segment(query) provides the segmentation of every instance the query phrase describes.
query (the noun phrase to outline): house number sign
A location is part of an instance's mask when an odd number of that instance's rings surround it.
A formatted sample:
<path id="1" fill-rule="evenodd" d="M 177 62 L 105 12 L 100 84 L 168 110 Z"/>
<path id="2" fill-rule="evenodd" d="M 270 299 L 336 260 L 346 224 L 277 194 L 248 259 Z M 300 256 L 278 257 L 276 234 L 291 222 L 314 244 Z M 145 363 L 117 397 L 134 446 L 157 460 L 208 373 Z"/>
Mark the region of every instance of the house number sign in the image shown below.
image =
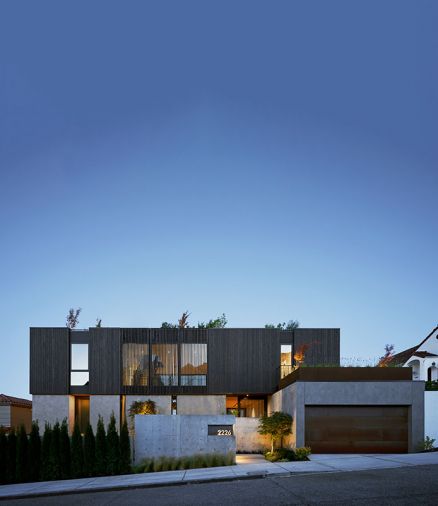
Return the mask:
<path id="1" fill-rule="evenodd" d="M 211 436 L 233 436 L 233 426 L 231 425 L 208 425 L 208 435 Z"/>

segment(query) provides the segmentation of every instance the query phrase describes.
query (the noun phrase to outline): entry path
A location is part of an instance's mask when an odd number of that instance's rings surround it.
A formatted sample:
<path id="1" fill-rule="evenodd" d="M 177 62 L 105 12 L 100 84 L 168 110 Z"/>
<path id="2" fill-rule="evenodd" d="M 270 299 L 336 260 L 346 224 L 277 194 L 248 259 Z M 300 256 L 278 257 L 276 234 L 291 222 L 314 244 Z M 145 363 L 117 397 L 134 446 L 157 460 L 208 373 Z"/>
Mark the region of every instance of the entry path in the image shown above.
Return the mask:
<path id="1" fill-rule="evenodd" d="M 0 487 L 0 500 L 19 498 L 69 494 L 133 488 L 152 487 L 207 482 L 238 480 L 259 478 L 267 476 L 289 476 L 306 473 L 318 474 L 323 473 L 386 469 L 413 466 L 438 464 L 438 451 L 429 453 L 405 454 L 386 454 L 358 455 L 354 454 L 332 455 L 312 455 L 309 461 L 301 462 L 291 462 L 271 463 L 267 461 L 260 455 L 238 455 L 236 459 L 237 464 L 233 466 L 149 473 L 55 481 L 5 485 Z"/>

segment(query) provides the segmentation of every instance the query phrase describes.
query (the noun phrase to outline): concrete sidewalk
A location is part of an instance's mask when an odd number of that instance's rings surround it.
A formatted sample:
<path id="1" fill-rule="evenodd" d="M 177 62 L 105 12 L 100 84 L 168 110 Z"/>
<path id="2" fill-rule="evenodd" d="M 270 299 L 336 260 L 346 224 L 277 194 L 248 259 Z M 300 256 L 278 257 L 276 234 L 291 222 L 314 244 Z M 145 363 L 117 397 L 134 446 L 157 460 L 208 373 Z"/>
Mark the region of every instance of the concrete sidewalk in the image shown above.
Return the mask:
<path id="1" fill-rule="evenodd" d="M 310 461 L 273 463 L 267 461 L 260 455 L 237 455 L 237 464 L 233 466 L 152 473 L 136 474 L 43 482 L 5 485 L 0 487 L 0 500 L 5 499 L 67 494 L 109 490 L 117 490 L 129 488 L 154 487 L 168 485 L 179 485 L 193 483 L 258 478 L 268 476 L 289 476 L 294 474 L 357 471 L 371 469 L 381 469 L 411 466 L 438 464 L 438 452 L 405 454 L 384 454 L 362 455 L 345 454 L 327 455 L 311 455 Z"/>

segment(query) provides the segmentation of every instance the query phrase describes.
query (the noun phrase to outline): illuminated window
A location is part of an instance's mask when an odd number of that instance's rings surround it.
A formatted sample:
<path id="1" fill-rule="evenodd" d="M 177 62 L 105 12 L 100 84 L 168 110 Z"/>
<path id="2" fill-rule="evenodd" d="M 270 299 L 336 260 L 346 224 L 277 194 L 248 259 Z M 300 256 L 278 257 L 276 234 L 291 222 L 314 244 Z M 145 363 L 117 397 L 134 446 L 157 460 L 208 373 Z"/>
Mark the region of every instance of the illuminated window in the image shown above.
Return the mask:
<path id="1" fill-rule="evenodd" d="M 123 380 L 123 386 L 148 386 L 149 357 L 148 344 L 130 343 L 124 343 L 122 346 Z"/>
<path id="2" fill-rule="evenodd" d="M 151 356 L 152 359 L 151 364 L 152 365 L 151 376 L 152 385 L 157 386 L 178 386 L 178 369 L 177 348 L 177 344 L 153 344 Z"/>
<path id="3" fill-rule="evenodd" d="M 206 386 L 207 382 L 207 344 L 203 343 L 185 343 L 181 345 L 181 370 L 180 375 L 181 386 Z"/>
<path id="4" fill-rule="evenodd" d="M 86 430 L 89 423 L 90 416 L 89 405 L 90 402 L 89 397 L 84 397 L 75 397 L 75 421 L 78 425 L 81 433 L 84 434 Z"/>
<path id="5" fill-rule="evenodd" d="M 280 376 L 282 378 L 291 373 L 292 371 L 292 345 L 288 344 L 281 344 L 280 368 L 281 373 Z"/>

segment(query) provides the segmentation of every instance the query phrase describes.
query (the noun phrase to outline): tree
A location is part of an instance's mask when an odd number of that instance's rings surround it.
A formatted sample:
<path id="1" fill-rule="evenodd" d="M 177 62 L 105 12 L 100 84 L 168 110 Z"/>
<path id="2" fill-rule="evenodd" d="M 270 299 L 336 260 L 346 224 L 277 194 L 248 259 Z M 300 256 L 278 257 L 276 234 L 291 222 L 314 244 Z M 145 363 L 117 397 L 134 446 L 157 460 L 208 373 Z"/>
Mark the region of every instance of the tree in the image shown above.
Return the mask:
<path id="1" fill-rule="evenodd" d="M 129 435 L 128 428 L 126 421 L 125 421 L 122 426 L 120 433 L 120 474 L 127 474 L 131 472 L 131 452 Z"/>
<path id="2" fill-rule="evenodd" d="M 95 468 L 97 475 L 105 475 L 107 466 L 107 443 L 106 438 L 105 429 L 102 417 L 99 414 L 97 426 L 95 442 L 96 448 L 96 453 Z"/>
<path id="3" fill-rule="evenodd" d="M 296 320 L 289 320 L 288 322 L 278 323 L 277 325 L 271 324 L 266 324 L 265 327 L 267 329 L 289 330 L 287 331 L 293 330 L 299 328 L 300 323 Z"/>
<path id="4" fill-rule="evenodd" d="M 379 358 L 378 367 L 388 367 L 394 355 L 394 348 L 395 348 L 393 344 L 386 344 L 384 348 L 385 352 L 383 356 Z"/>
<path id="5" fill-rule="evenodd" d="M 8 441 L 4 429 L 0 426 L 0 484 L 5 484 L 7 481 L 7 465 L 8 445 Z"/>
<path id="6" fill-rule="evenodd" d="M 18 434 L 17 443 L 16 466 L 16 478 L 17 482 L 24 482 L 28 481 L 29 474 L 28 465 L 28 440 L 25 428 L 23 425 L 21 425 Z"/>
<path id="7" fill-rule="evenodd" d="M 203 322 L 198 322 L 198 328 L 204 329 L 217 328 L 225 328 L 228 322 L 225 313 L 222 314 L 222 315 L 215 319 L 210 319 L 207 323 Z"/>
<path id="8" fill-rule="evenodd" d="M 66 326 L 71 329 L 74 329 L 79 323 L 79 316 L 82 310 L 81 308 L 76 309 L 70 308 L 68 313 L 66 317 Z"/>
<path id="9" fill-rule="evenodd" d="M 94 476 L 95 470 L 96 451 L 95 444 L 95 438 L 92 427 L 89 423 L 85 432 L 84 441 L 84 471 L 86 476 Z"/>
<path id="10" fill-rule="evenodd" d="M 59 422 L 56 422 L 53 427 L 52 432 L 50 444 L 50 455 L 51 479 L 56 480 L 60 479 L 61 475 L 60 456 L 60 427 Z"/>
<path id="11" fill-rule="evenodd" d="M 97 318 L 96 320 L 96 324 L 95 327 L 100 328 L 101 328 L 102 324 L 102 319 Z"/>
<path id="12" fill-rule="evenodd" d="M 51 466 L 50 453 L 52 433 L 52 429 L 50 425 L 46 423 L 44 432 L 43 436 L 41 452 L 42 468 L 41 476 L 44 481 L 52 479 L 52 473 Z"/>
<path id="13" fill-rule="evenodd" d="M 71 458 L 70 437 L 69 437 L 67 420 L 65 418 L 62 422 L 60 429 L 60 466 L 61 478 L 65 479 L 70 478 L 71 474 Z"/>
<path id="14" fill-rule="evenodd" d="M 163 322 L 162 321 L 161 328 L 170 329 L 178 328 L 179 327 L 175 324 L 174 324 L 167 322 Z"/>
<path id="15" fill-rule="evenodd" d="M 11 483 L 15 482 L 16 478 L 16 455 L 17 439 L 14 428 L 9 433 L 7 439 L 8 439 L 7 452 L 7 474 L 6 479 L 7 483 Z"/>
<path id="16" fill-rule="evenodd" d="M 115 417 L 113 412 L 110 418 L 110 422 L 108 426 L 107 433 L 107 473 L 110 475 L 115 475 L 119 473 L 120 467 L 120 451 L 119 438 L 116 427 L 116 422 Z"/>
<path id="17" fill-rule="evenodd" d="M 271 438 L 271 452 L 274 452 L 274 445 L 276 441 L 280 441 L 280 447 L 282 447 L 283 437 L 289 435 L 292 431 L 292 416 L 283 412 L 274 412 L 269 416 L 265 415 L 260 418 L 260 423 L 258 429 L 258 433 L 262 435 L 269 435 Z"/>
<path id="18" fill-rule="evenodd" d="M 34 482 L 39 480 L 41 476 L 41 438 L 39 432 L 39 427 L 37 422 L 33 422 L 29 439 L 29 479 Z"/>
<path id="19" fill-rule="evenodd" d="M 187 328 L 189 327 L 188 323 L 188 319 L 190 315 L 191 314 L 187 311 L 184 311 L 182 315 L 178 321 L 178 328 Z"/>
<path id="20" fill-rule="evenodd" d="M 71 442 L 71 474 L 73 478 L 78 478 L 83 476 L 84 461 L 83 446 L 83 442 L 81 432 L 79 426 L 77 422 L 75 422 Z"/>

